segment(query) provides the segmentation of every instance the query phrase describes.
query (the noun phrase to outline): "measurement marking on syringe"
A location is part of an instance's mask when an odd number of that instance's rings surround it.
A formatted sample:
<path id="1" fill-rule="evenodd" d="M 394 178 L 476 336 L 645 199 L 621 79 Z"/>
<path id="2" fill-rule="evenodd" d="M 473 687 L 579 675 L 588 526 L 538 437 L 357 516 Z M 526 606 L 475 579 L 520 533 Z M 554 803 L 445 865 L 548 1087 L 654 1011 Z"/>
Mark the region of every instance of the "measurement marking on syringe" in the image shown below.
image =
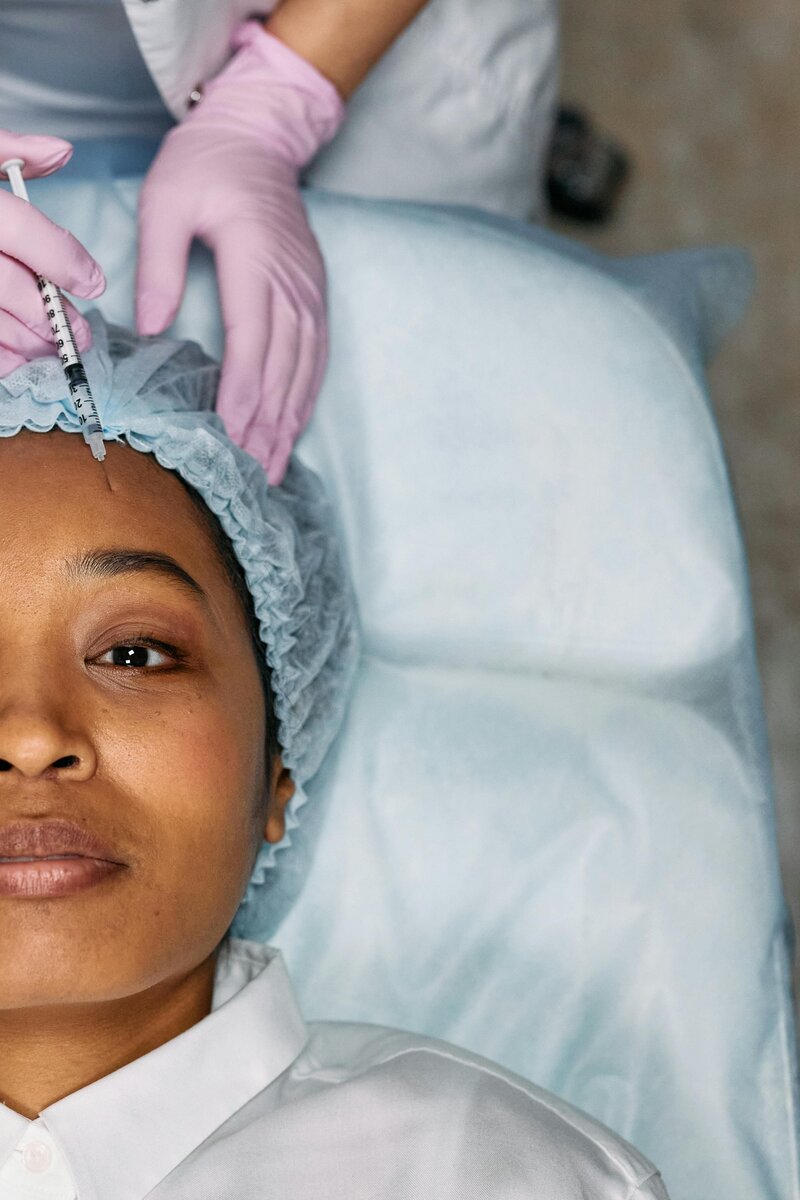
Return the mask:
<path id="1" fill-rule="evenodd" d="M 69 390 L 80 424 L 88 426 L 88 434 L 102 434 L 102 427 L 83 365 L 78 353 L 74 335 L 60 293 L 43 277 L 37 275 L 37 283 L 65 373 Z M 84 414 L 84 404 L 88 410 L 88 415 Z"/>

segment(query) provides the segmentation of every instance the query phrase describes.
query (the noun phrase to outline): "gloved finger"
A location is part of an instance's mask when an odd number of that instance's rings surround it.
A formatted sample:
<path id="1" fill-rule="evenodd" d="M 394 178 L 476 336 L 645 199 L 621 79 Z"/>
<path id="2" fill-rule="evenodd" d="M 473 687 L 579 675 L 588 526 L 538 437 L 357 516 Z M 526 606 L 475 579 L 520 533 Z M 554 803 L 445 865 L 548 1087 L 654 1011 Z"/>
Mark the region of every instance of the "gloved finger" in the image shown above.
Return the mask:
<path id="1" fill-rule="evenodd" d="M 308 421 L 317 394 L 311 391 L 319 377 L 320 337 L 318 318 L 304 307 L 298 313 L 298 340 L 296 369 L 287 391 L 282 409 L 273 430 L 269 433 L 271 444 L 265 464 L 270 484 L 277 485 L 283 480 L 294 445 Z M 250 441 L 262 440 L 258 416 L 248 432 L 244 447 L 250 451 Z M 259 448 L 259 453 L 254 455 L 262 462 L 265 449 Z"/>
<path id="2" fill-rule="evenodd" d="M 11 351 L 3 349 L 0 345 L 0 379 L 6 377 L 29 360 Z"/>
<path id="3" fill-rule="evenodd" d="M 269 424 L 278 429 L 285 418 L 287 403 L 298 368 L 301 344 L 301 312 L 293 296 L 284 286 L 274 288 L 271 312 L 271 337 L 269 353 L 265 359 L 261 392 L 261 400 L 256 417 L 259 423 Z"/>
<path id="4" fill-rule="evenodd" d="M 100 266 L 79 241 L 70 233 L 53 222 L 32 205 L 0 188 L 0 253 L 7 254 L 68 291 L 87 299 L 95 299 L 105 290 L 106 282 Z"/>
<path id="5" fill-rule="evenodd" d="M 78 349 L 82 354 L 92 346 L 92 337 L 91 328 L 88 322 L 69 300 L 65 298 L 65 308 Z"/>
<path id="6" fill-rule="evenodd" d="M 302 382 L 298 384 L 296 398 L 292 402 L 291 406 L 296 415 L 294 421 L 294 436 L 296 441 L 305 429 L 313 412 L 323 379 L 328 358 L 328 331 L 325 310 L 317 314 L 308 313 L 302 352 L 306 358 L 307 364 L 302 377 Z"/>
<path id="7" fill-rule="evenodd" d="M 294 438 L 278 433 L 277 437 L 272 444 L 272 452 L 268 463 L 265 469 L 269 485 L 274 487 L 280 485 L 284 480 L 288 465 L 295 442 Z"/>
<path id="8" fill-rule="evenodd" d="M 27 360 L 57 353 L 52 336 L 46 338 L 35 332 L 8 311 L 0 309 L 0 345 L 6 349 L 23 356 Z"/>
<path id="9" fill-rule="evenodd" d="M 284 293 L 273 289 L 270 296 L 269 322 L 270 336 L 267 355 L 262 367 L 261 377 L 253 390 L 256 402 L 249 405 L 251 411 L 247 422 L 235 440 L 262 463 L 264 470 L 268 468 L 270 456 L 278 434 L 278 422 L 288 387 L 296 367 L 296 339 L 291 329 L 300 319 Z"/>
<path id="10" fill-rule="evenodd" d="M 296 429 L 280 429 L 266 469 L 270 486 L 279 486 L 283 481 L 294 446 L 306 427 L 313 411 L 324 375 L 328 354 L 327 329 L 324 325 L 316 334 L 317 352 L 313 366 L 313 371 L 304 389 L 306 400 L 299 413 Z"/>
<path id="11" fill-rule="evenodd" d="M 305 429 L 314 410 L 324 377 L 328 362 L 329 348 L 328 326 L 325 312 L 323 307 L 314 321 L 314 341 L 315 355 L 312 373 L 305 392 L 306 397 L 305 402 L 299 413 L 296 433 L 290 436 L 286 434 L 279 436 L 268 470 L 268 478 L 271 485 L 276 486 L 283 481 L 295 443 Z"/>
<path id="12" fill-rule="evenodd" d="M 224 421 L 228 434 L 237 444 L 242 445 L 245 434 L 260 405 L 265 364 L 272 353 L 274 337 L 274 296 L 267 280 L 253 281 L 247 268 L 237 257 L 235 248 L 228 251 L 223 241 L 219 247 L 217 255 L 218 284 L 225 336 L 224 356 L 216 409 Z"/>
<path id="13" fill-rule="evenodd" d="M 286 410 L 286 402 L 297 370 L 298 362 L 300 315 L 291 299 L 282 291 L 279 297 L 276 292 L 273 308 L 270 352 L 265 363 L 260 402 L 257 413 L 245 433 L 243 445 L 262 465 L 268 473 L 280 435 L 281 421 Z"/>
<path id="14" fill-rule="evenodd" d="M 43 338 L 52 340 L 49 321 L 33 272 L 15 259 L 5 255 L 0 255 L 0 305 L 7 305 L 11 310 L 13 298 L 13 313 L 18 319 Z M 91 344 L 91 332 L 87 321 L 69 301 L 65 299 L 65 306 L 79 350 L 87 349 Z"/>
<path id="15" fill-rule="evenodd" d="M 252 325 L 234 325 L 226 330 L 223 364 L 217 396 L 216 411 L 222 418 L 230 438 L 239 445 L 243 445 L 247 430 L 257 412 L 261 397 L 261 382 L 264 358 L 271 343 L 271 337 L 268 319 L 265 313 L 264 319 Z"/>
<path id="16" fill-rule="evenodd" d="M 15 158 L 23 159 L 25 164 L 22 171 L 23 178 L 27 179 L 49 175 L 67 163 L 73 154 L 73 144 L 60 138 L 50 136 L 19 134 L 0 129 L 0 163 Z M 7 178 L 6 174 L 0 173 L 0 178 Z"/>
<path id="17" fill-rule="evenodd" d="M 189 253 L 193 232 L 181 207 L 166 202 L 158 188 L 149 188 L 146 180 L 139 200 L 138 219 L 139 243 L 136 280 L 136 321 L 138 332 L 143 335 L 154 335 L 162 332 L 173 322 L 181 303 L 185 287 Z"/>
<path id="18" fill-rule="evenodd" d="M 317 355 L 314 374 L 308 390 L 309 402 L 307 409 L 301 416 L 300 433 L 306 428 L 316 404 L 317 398 L 321 389 L 328 363 L 329 353 L 329 342 L 327 320 L 323 320 L 322 325 L 318 326 L 316 339 Z"/>

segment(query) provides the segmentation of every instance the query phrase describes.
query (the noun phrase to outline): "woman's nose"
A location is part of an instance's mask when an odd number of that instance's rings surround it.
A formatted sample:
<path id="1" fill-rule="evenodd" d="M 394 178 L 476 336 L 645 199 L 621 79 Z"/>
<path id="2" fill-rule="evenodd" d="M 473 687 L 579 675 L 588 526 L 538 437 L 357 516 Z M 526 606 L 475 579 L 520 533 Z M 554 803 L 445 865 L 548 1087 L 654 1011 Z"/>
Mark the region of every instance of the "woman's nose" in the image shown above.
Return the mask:
<path id="1" fill-rule="evenodd" d="M 91 777 L 96 769 L 96 756 L 91 740 L 84 734 L 69 728 L 57 714 L 15 707 L 14 709 L 0 707 L 0 780 L 3 773 L 12 773 L 30 779 L 39 778 L 79 780 Z"/>

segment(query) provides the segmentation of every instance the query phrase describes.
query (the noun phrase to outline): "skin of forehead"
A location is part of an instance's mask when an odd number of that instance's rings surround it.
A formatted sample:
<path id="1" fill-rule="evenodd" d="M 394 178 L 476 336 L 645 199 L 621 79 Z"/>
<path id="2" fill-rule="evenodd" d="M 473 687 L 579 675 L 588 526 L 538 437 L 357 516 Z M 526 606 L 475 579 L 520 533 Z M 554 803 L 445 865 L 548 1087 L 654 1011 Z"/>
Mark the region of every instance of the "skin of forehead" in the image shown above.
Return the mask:
<path id="1" fill-rule="evenodd" d="M 0 438 L 0 550 L 5 556 L 6 569 L 13 568 L 12 557 L 23 549 L 27 556 L 32 552 L 38 559 L 68 558 L 88 549 L 120 547 L 159 551 L 175 558 L 204 586 L 217 619 L 228 626 L 232 620 L 245 626 L 232 588 L 203 522 L 178 479 L 159 465 L 152 455 L 141 453 L 121 443 L 106 443 L 106 462 L 98 464 L 80 435 L 54 430 L 44 434 L 24 430 L 13 438 Z"/>

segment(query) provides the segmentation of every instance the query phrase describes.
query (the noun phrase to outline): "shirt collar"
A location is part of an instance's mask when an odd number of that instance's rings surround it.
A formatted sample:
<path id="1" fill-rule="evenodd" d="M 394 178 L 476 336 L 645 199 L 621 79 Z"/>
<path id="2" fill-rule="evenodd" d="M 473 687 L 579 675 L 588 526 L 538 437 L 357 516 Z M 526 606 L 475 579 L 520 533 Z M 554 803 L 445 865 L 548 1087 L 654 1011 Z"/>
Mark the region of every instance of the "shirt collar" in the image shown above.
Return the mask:
<path id="1" fill-rule="evenodd" d="M 229 938 L 221 946 L 216 965 L 212 1010 L 204 1019 L 156 1049 L 42 1110 L 40 1118 L 69 1163 L 81 1200 L 140 1200 L 234 1113 L 287 1069 L 303 1049 L 309 1037 L 280 952 L 255 942 Z M 6 1107 L 0 1113 L 0 1155 L 10 1152 L 31 1122 Z"/>

